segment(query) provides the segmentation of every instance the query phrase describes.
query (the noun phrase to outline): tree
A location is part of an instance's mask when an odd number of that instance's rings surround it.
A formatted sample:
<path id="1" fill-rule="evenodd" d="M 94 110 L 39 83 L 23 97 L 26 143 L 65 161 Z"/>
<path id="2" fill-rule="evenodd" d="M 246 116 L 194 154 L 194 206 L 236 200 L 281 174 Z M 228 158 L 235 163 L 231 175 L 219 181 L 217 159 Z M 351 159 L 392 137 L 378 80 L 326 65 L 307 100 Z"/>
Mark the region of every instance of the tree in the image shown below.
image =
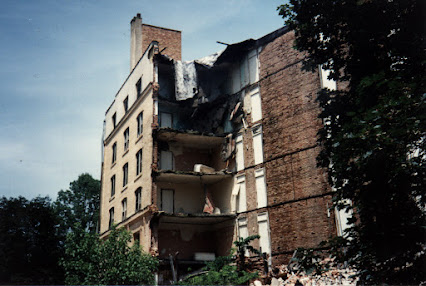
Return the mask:
<path id="1" fill-rule="evenodd" d="M 61 254 L 60 241 L 56 229 L 59 221 L 55 213 L 51 202 L 48 197 L 38 197 L 30 201 L 22 197 L 9 199 L 2 197 L 0 202 L 0 284 L 63 284 L 63 274 L 58 265 L 59 258 Z"/>
<path id="2" fill-rule="evenodd" d="M 98 234 L 88 232 L 78 225 L 76 225 L 73 232 L 68 233 L 65 245 L 65 256 L 61 260 L 61 264 L 65 271 L 65 283 L 69 285 L 97 285 L 101 284 L 106 285 L 121 285 L 154 284 L 154 273 L 158 266 L 158 260 L 150 255 L 143 252 L 138 244 L 134 244 L 131 248 L 129 244 L 131 241 L 131 235 L 123 229 L 112 229 L 110 234 L 105 241 L 101 241 Z"/>
<path id="3" fill-rule="evenodd" d="M 100 185 L 100 181 L 93 178 L 90 174 L 84 173 L 79 176 L 77 180 L 71 182 L 69 190 L 62 190 L 58 192 L 58 196 L 55 204 L 58 214 L 62 221 L 61 226 L 65 232 L 73 229 L 74 225 L 77 223 L 89 232 L 93 232 L 97 231 L 99 216 Z"/>
<path id="4" fill-rule="evenodd" d="M 358 271 L 361 283 L 415 284 L 425 280 L 425 216 L 426 162 L 425 146 L 426 142 L 425 43 L 424 22 L 425 0 L 351 0 L 345 1 L 323 0 L 290 0 L 290 4 L 279 6 L 279 12 L 296 35 L 295 47 L 307 54 L 303 68 L 314 71 L 320 65 L 331 72 L 329 78 L 338 81 L 339 91 L 322 90 L 317 97 L 322 110 L 321 117 L 325 124 L 319 134 L 322 151 L 318 159 L 319 165 L 328 169 L 329 183 L 336 189 L 335 206 L 342 209 L 353 209 L 352 225 L 346 234 L 344 258 Z"/>

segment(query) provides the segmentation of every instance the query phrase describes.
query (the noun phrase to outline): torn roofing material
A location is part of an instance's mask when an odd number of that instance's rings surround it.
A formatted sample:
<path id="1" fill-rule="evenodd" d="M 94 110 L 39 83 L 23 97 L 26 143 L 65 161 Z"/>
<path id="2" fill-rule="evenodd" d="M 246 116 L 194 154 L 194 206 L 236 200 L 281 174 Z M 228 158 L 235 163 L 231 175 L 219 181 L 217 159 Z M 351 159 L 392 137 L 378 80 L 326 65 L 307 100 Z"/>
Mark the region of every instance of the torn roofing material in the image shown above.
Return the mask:
<path id="1" fill-rule="evenodd" d="M 178 61 L 174 61 L 175 75 L 175 95 L 177 101 L 185 100 L 194 97 L 198 92 L 197 74 L 194 61 L 184 62 Z"/>
<path id="2" fill-rule="evenodd" d="M 204 66 L 208 68 L 209 68 L 213 67 L 217 60 L 226 49 L 224 49 L 208 56 L 195 60 L 196 63 Z"/>

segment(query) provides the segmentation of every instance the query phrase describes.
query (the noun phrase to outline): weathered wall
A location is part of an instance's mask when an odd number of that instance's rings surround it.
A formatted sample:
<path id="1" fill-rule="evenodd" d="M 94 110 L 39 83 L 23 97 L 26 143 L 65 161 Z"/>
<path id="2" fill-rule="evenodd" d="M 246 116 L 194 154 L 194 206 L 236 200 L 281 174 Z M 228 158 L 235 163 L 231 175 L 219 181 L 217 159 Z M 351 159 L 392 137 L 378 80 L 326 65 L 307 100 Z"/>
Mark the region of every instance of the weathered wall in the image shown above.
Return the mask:
<path id="1" fill-rule="evenodd" d="M 262 102 L 264 155 L 265 159 L 265 170 L 267 187 L 272 247 L 273 264 L 281 263 L 288 259 L 288 254 L 298 247 L 315 247 L 319 242 L 336 234 L 334 215 L 327 211 L 331 204 L 331 196 L 322 196 L 330 191 L 327 183 L 325 171 L 316 167 L 316 159 L 319 149 L 316 144 L 318 131 L 322 124 L 318 116 L 320 110 L 315 99 L 320 86 L 319 74 L 301 71 L 301 61 L 304 55 L 294 49 L 293 45 L 294 33 L 288 32 L 265 46 L 260 54 L 260 90 Z"/>
<path id="2" fill-rule="evenodd" d="M 127 197 L 127 215 L 128 217 L 135 213 L 135 192 L 137 188 L 142 187 L 142 208 L 151 203 L 151 187 L 152 183 L 151 176 L 152 152 L 152 131 L 151 126 L 153 118 L 153 110 L 152 93 L 150 92 L 144 97 L 139 99 L 138 104 L 128 111 L 124 119 L 109 138 L 104 143 L 104 160 L 102 177 L 101 212 L 101 221 L 100 232 L 102 233 L 108 229 L 109 215 L 110 208 L 114 206 L 115 214 L 115 223 L 121 222 L 122 212 L 121 201 Z M 136 153 L 143 147 L 142 164 L 142 173 L 136 176 Z M 139 137 L 137 134 L 137 115 L 143 111 L 143 132 Z M 123 171 L 122 166 L 128 162 L 128 184 L 123 188 Z M 123 132 L 129 127 L 129 147 L 127 151 L 124 151 L 124 139 Z M 110 194 L 111 188 L 111 183 L 110 179 L 114 174 L 116 177 L 116 185 L 115 194 L 112 198 Z M 112 145 L 117 142 L 117 151 L 116 162 L 112 164 Z"/>
<path id="3" fill-rule="evenodd" d="M 142 52 L 146 49 L 152 41 L 159 41 L 159 49 L 160 51 L 166 48 L 162 53 L 167 55 L 176 60 L 181 60 L 181 33 L 180 31 L 154 26 L 146 24 L 142 24 Z"/>

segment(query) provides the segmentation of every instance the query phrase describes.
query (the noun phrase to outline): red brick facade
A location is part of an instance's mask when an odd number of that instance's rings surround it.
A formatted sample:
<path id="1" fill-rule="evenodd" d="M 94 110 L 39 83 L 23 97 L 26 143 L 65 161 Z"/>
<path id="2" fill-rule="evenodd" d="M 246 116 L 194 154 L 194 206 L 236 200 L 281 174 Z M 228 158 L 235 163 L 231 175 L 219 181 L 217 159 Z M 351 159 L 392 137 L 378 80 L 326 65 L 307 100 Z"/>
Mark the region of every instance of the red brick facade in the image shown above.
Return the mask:
<path id="1" fill-rule="evenodd" d="M 154 26 L 146 24 L 142 24 L 142 52 L 146 49 L 153 40 L 159 42 L 159 50 L 161 51 L 165 49 L 162 53 L 167 55 L 172 58 L 176 60 L 181 60 L 181 33 L 180 31 Z"/>
<path id="2" fill-rule="evenodd" d="M 286 263 L 293 252 L 297 247 L 316 247 L 318 243 L 336 234 L 334 215 L 329 209 L 331 202 L 330 189 L 327 182 L 326 172 L 316 166 L 316 157 L 319 151 L 317 144 L 317 133 L 322 124 L 318 116 L 320 109 L 315 99 L 320 86 L 319 74 L 301 71 L 303 55 L 293 48 L 294 32 L 289 32 L 265 45 L 259 56 L 260 68 L 260 92 L 262 100 L 263 126 L 263 135 L 266 181 L 268 193 L 268 207 L 271 234 L 272 264 Z"/>

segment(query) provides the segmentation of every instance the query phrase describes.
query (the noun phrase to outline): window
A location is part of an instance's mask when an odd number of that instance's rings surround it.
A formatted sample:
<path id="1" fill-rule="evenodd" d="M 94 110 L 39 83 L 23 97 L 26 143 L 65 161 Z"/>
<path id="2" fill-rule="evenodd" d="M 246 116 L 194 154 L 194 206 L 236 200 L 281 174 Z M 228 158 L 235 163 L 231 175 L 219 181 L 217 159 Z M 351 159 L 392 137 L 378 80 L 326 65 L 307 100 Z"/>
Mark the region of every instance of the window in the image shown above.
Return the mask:
<path id="1" fill-rule="evenodd" d="M 139 187 L 135 192 L 135 199 L 136 203 L 135 208 L 135 212 L 141 209 L 141 196 L 142 188 Z"/>
<path id="2" fill-rule="evenodd" d="M 123 102 L 124 112 L 126 113 L 128 110 L 128 95 L 124 100 Z"/>
<path id="3" fill-rule="evenodd" d="M 173 170 L 173 153 L 170 151 L 161 151 L 160 156 L 160 169 L 165 170 Z"/>
<path id="4" fill-rule="evenodd" d="M 140 243 L 140 234 L 141 233 L 137 232 L 133 234 L 133 240 L 135 244 L 139 245 Z"/>
<path id="5" fill-rule="evenodd" d="M 141 77 L 136 84 L 136 88 L 137 98 L 139 98 L 142 92 L 142 77 Z"/>
<path id="6" fill-rule="evenodd" d="M 128 181 L 128 163 L 126 163 L 123 167 L 123 187 L 125 187 L 127 185 Z"/>
<path id="7" fill-rule="evenodd" d="M 124 151 L 126 151 L 129 147 L 129 128 L 128 128 L 124 131 L 123 136 L 124 134 Z"/>
<path id="8" fill-rule="evenodd" d="M 114 174 L 111 178 L 111 196 L 112 198 L 115 194 L 115 188 L 116 178 Z"/>
<path id="9" fill-rule="evenodd" d="M 260 98 L 259 88 L 257 87 L 252 91 L 251 100 L 251 110 L 252 122 L 254 122 L 258 121 L 262 119 L 261 96 Z"/>
<path id="10" fill-rule="evenodd" d="M 254 83 L 259 80 L 257 79 L 259 78 L 258 67 L 257 50 L 253 50 L 248 53 L 249 77 L 250 77 L 250 83 Z"/>
<path id="11" fill-rule="evenodd" d="M 161 192 L 161 208 L 164 212 L 169 213 L 174 213 L 174 190 L 166 189 L 162 189 Z"/>
<path id="12" fill-rule="evenodd" d="M 173 124 L 173 117 L 171 113 L 161 112 L 160 113 L 160 127 L 165 128 L 172 128 Z"/>
<path id="13" fill-rule="evenodd" d="M 116 126 L 116 113 L 114 113 L 112 117 L 112 123 L 114 129 Z"/>
<path id="14" fill-rule="evenodd" d="M 252 128 L 253 142 L 254 162 L 256 164 L 264 163 L 263 162 L 263 145 L 262 126 L 260 125 Z"/>
<path id="15" fill-rule="evenodd" d="M 237 171 L 243 170 L 244 168 L 244 160 L 243 143 L 243 139 L 242 135 L 238 135 L 236 138 L 236 163 Z"/>
<path id="16" fill-rule="evenodd" d="M 139 175 L 142 171 L 142 149 L 141 149 L 137 152 L 136 157 L 136 175 Z"/>
<path id="17" fill-rule="evenodd" d="M 255 177 L 257 196 L 257 207 L 259 208 L 266 207 L 267 205 L 267 195 L 265 178 L 263 169 L 261 169 L 255 171 Z"/>
<path id="18" fill-rule="evenodd" d="M 115 163 L 117 154 L 117 143 L 115 142 L 112 147 L 112 163 Z"/>
<path id="19" fill-rule="evenodd" d="M 247 219 L 245 218 L 242 218 L 238 219 L 238 237 L 241 238 L 247 238 L 248 236 Z M 247 256 L 249 255 L 248 250 L 245 251 L 245 256 Z"/>
<path id="20" fill-rule="evenodd" d="M 127 215 L 127 198 L 126 198 L 122 200 L 122 221 L 124 221 L 126 219 Z"/>
<path id="21" fill-rule="evenodd" d="M 246 197 L 245 177 L 244 175 L 242 176 L 237 177 L 237 183 L 239 187 L 239 192 L 237 196 L 237 212 L 243 212 L 247 210 Z"/>
<path id="22" fill-rule="evenodd" d="M 114 207 L 112 207 L 109 211 L 109 229 L 111 229 L 114 223 Z"/>
<path id="23" fill-rule="evenodd" d="M 265 213 L 260 213 L 257 218 L 258 224 L 258 232 L 260 236 L 259 240 L 259 244 L 262 253 L 270 253 L 271 251 L 270 239 L 269 230 L 268 215 L 265 211 Z"/>
<path id="24" fill-rule="evenodd" d="M 142 134 L 143 130 L 143 112 L 139 113 L 139 114 L 137 118 L 137 135 L 140 136 Z"/>

